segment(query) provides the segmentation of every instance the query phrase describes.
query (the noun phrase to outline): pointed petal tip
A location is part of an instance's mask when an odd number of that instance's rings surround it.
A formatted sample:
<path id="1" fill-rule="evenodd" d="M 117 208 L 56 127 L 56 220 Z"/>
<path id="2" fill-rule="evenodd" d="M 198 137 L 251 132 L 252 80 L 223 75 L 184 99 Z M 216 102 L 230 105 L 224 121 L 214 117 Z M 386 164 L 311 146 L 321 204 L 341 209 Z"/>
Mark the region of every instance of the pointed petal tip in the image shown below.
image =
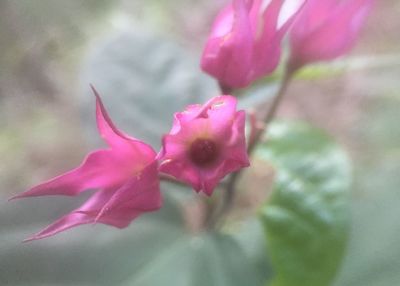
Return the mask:
<path id="1" fill-rule="evenodd" d="M 9 202 L 13 201 L 22 197 L 22 195 L 20 194 L 13 196 L 7 199 L 7 202 Z"/>
<path id="2" fill-rule="evenodd" d="M 89 84 L 90 87 L 93 93 L 96 98 L 96 105 L 102 109 L 104 108 L 103 105 L 100 95 L 96 88 L 95 88 L 93 84 Z"/>
<path id="3" fill-rule="evenodd" d="M 33 242 L 31 241 L 37 240 L 37 239 L 33 237 L 30 237 L 25 239 L 20 243 L 26 244 L 25 243 Z"/>
<path id="4" fill-rule="evenodd" d="M 23 240 L 21 243 L 25 243 L 23 244 L 35 241 L 41 239 L 48 237 L 47 235 L 40 235 L 40 233 L 37 233 Z"/>
<path id="5" fill-rule="evenodd" d="M 35 195 L 33 195 L 29 192 L 33 189 L 26 191 L 19 194 L 13 196 L 7 199 L 8 202 L 15 201 L 13 200 L 24 198 L 31 197 L 35 197 Z"/>
<path id="6" fill-rule="evenodd" d="M 89 85 L 95 96 L 98 97 L 99 95 L 99 94 L 93 84 L 90 83 Z"/>

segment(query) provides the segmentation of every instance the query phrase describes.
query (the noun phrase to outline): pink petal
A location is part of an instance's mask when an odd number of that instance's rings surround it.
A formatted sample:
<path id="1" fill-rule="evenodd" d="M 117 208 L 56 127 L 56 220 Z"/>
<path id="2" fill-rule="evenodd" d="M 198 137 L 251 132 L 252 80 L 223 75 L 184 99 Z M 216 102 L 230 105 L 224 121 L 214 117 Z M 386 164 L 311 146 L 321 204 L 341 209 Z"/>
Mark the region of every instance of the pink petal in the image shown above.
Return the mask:
<path id="1" fill-rule="evenodd" d="M 201 179 L 199 175 L 199 169 L 193 166 L 193 164 L 186 158 L 180 155 L 180 158 L 175 158 L 161 162 L 159 170 L 163 173 L 170 175 L 174 177 L 180 181 L 192 186 L 196 192 L 200 192 L 202 189 Z"/>
<path id="2" fill-rule="evenodd" d="M 200 108 L 196 109 L 197 115 L 193 114 L 187 117 L 182 114 L 176 114 L 176 120 L 171 133 L 163 137 L 163 146 L 158 157 L 160 161 L 160 171 L 172 176 L 181 181 L 191 185 L 197 192 L 202 191 L 208 195 L 211 195 L 218 182 L 226 175 L 241 168 L 249 166 L 249 161 L 247 153 L 244 131 L 245 121 L 245 115 L 244 111 L 236 111 L 236 99 L 231 96 L 219 96 L 211 99 Z M 196 144 L 205 142 L 212 145 L 204 145 L 207 146 L 215 146 L 215 150 L 201 147 L 197 150 Z M 210 161 L 207 161 L 209 157 L 204 157 L 205 161 L 199 161 L 194 158 L 200 158 L 210 155 L 212 156 Z M 198 152 L 199 157 L 191 155 L 193 151 Z"/>
<path id="3" fill-rule="evenodd" d="M 233 8 L 231 4 L 228 4 L 217 16 L 215 21 L 211 30 L 210 37 L 215 38 L 220 38 L 225 36 L 231 32 L 232 30 L 233 25 L 234 21 L 234 12 Z"/>
<path id="4" fill-rule="evenodd" d="M 118 228 L 125 228 L 137 217 L 143 213 L 158 210 L 162 204 L 161 194 L 159 189 L 158 170 L 155 162 L 142 171 L 142 175 L 134 177 L 124 185 L 118 189 L 107 189 L 96 192 L 84 205 L 68 214 L 25 241 L 30 241 L 52 236 L 58 233 L 79 225 L 98 222 L 114 226 Z"/>
<path id="5" fill-rule="evenodd" d="M 90 153 L 79 167 L 48 181 L 38 185 L 23 193 L 14 197 L 13 199 L 17 198 L 50 195 L 61 195 L 74 196 L 85 190 L 95 188 L 108 188 L 119 185 L 128 177 L 135 172 L 138 167 L 131 161 L 135 158 L 127 158 L 118 153 L 111 150 L 101 150 Z"/>
<path id="6" fill-rule="evenodd" d="M 220 140 L 227 140 L 232 130 L 231 129 L 236 112 L 237 105 L 237 101 L 235 97 L 231 96 L 217 96 L 219 97 L 214 97 L 208 110 L 208 115 L 212 132 L 214 136 Z"/>
<path id="7" fill-rule="evenodd" d="M 162 203 L 159 190 L 158 169 L 157 163 L 155 162 L 147 167 L 115 192 L 108 202 L 103 206 L 96 218 L 96 221 L 106 217 L 116 211 L 121 209 L 145 211 L 152 211 L 160 208 Z"/>
<path id="8" fill-rule="evenodd" d="M 92 87 L 96 97 L 96 114 L 99 131 L 102 136 L 111 146 L 111 150 L 101 150 L 90 153 L 84 160 L 80 166 L 64 174 L 38 185 L 23 193 L 12 198 L 12 199 L 26 197 L 49 195 L 61 195 L 74 196 L 87 189 L 100 188 L 112 188 L 121 185 L 139 170 L 143 169 L 147 165 L 155 160 L 156 153 L 151 147 L 143 142 L 129 137 L 125 135 L 116 128 L 109 117 L 96 90 Z"/>
<path id="9" fill-rule="evenodd" d="M 333 59 L 342 55 L 349 51 L 354 44 L 363 25 L 367 15 L 372 5 L 372 0 L 361 0 L 335 1 L 331 0 L 327 1 L 308 0 L 304 10 L 293 28 L 291 35 L 291 61 L 298 66 L 317 61 Z"/>
<path id="10" fill-rule="evenodd" d="M 281 53 L 281 41 L 296 17 L 300 9 L 285 20 L 282 26 L 278 27 L 278 21 L 281 13 L 284 0 L 273 0 L 264 8 L 264 1 L 260 0 L 233 0 L 232 4 L 223 9 L 216 19 L 204 50 L 201 62 L 201 66 L 203 70 L 213 76 L 219 81 L 221 85 L 230 88 L 242 88 L 247 86 L 254 81 L 273 72 L 279 64 Z"/>
<path id="11" fill-rule="evenodd" d="M 250 23 L 248 16 L 248 9 L 243 0 L 233 0 L 233 7 L 234 14 L 232 22 L 232 14 L 229 7 L 225 9 L 218 18 L 214 27 L 217 31 L 213 30 L 203 53 L 201 65 L 203 70 L 217 78 L 222 83 L 230 87 L 243 86 L 248 85 L 248 74 L 251 66 L 252 48 L 252 35 Z M 227 31 L 229 22 L 233 23 L 230 31 L 224 35 L 220 35 L 222 31 Z"/>
<path id="12" fill-rule="evenodd" d="M 140 157 L 140 160 L 145 160 L 153 155 L 154 151 L 149 145 L 145 144 L 141 141 L 127 135 L 122 132 L 116 128 L 109 116 L 106 110 L 98 93 L 92 85 L 90 85 L 96 97 L 96 119 L 99 133 L 102 137 L 109 145 L 113 149 L 121 153 L 124 153 L 128 156 L 133 156 Z"/>
<path id="13" fill-rule="evenodd" d="M 282 39 L 285 35 L 302 9 L 304 4 L 299 7 L 296 12 L 291 15 L 282 26 L 278 28 L 278 21 L 281 13 L 282 7 L 285 1 L 281 0 L 272 0 L 267 7 L 265 11 L 263 11 L 259 21 L 262 23 L 262 28 L 259 28 L 260 32 L 255 44 L 254 51 L 254 80 L 271 73 L 275 70 L 279 63 L 281 55 L 281 45 Z"/>

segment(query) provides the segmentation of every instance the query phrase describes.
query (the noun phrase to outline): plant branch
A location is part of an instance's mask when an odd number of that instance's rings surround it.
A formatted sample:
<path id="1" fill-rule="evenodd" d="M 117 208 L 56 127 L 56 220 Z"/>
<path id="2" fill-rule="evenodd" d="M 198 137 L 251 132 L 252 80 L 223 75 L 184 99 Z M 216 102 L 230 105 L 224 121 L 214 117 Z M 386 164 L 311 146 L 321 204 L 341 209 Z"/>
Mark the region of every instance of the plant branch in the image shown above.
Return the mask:
<path id="1" fill-rule="evenodd" d="M 284 75 L 276 95 L 273 100 L 269 108 L 262 115 L 259 121 L 262 122 L 263 128 L 257 129 L 251 137 L 248 148 L 248 152 L 249 156 L 250 156 L 261 139 L 263 134 L 267 127 L 274 118 L 285 94 L 292 78 L 296 70 L 291 68 L 290 68 L 289 64 L 285 70 Z M 222 218 L 227 214 L 232 206 L 234 199 L 236 191 L 236 184 L 241 175 L 242 171 L 237 171 L 230 176 L 225 187 L 224 195 L 221 206 L 215 210 L 214 214 L 211 215 L 209 220 L 207 224 L 209 228 L 213 228 L 218 227 L 218 223 L 220 223 Z"/>
<path id="2" fill-rule="evenodd" d="M 254 137 L 251 142 L 249 142 L 248 150 L 248 154 L 251 155 L 255 147 L 260 140 L 263 134 L 267 127 L 274 118 L 287 90 L 290 82 L 295 72 L 295 70 L 286 67 L 283 77 L 276 95 L 273 100 L 269 108 L 264 113 L 259 121 L 262 123 L 263 128 L 261 128 L 255 133 Z"/>

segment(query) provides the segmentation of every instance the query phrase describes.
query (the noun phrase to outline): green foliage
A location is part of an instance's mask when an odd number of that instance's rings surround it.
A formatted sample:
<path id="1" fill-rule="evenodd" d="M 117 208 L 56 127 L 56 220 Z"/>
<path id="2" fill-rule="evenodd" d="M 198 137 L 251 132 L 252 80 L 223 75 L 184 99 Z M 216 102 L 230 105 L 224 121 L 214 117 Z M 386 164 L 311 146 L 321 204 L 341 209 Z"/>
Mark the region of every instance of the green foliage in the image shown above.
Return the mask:
<path id="1" fill-rule="evenodd" d="M 260 220 L 256 216 L 246 220 L 233 227 L 230 232 L 234 238 L 243 250 L 253 266 L 257 272 L 258 276 L 264 281 L 265 281 L 271 278 L 273 274 L 272 267 L 270 263 L 268 255 L 266 255 L 266 249 L 264 231 L 263 226 Z"/>
<path id="2" fill-rule="evenodd" d="M 295 286 L 299 285 L 316 286 L 329 285 L 334 277 L 341 262 L 348 235 L 350 173 L 348 160 L 344 152 L 333 142 L 331 138 L 320 131 L 303 124 L 293 124 L 277 123 L 270 126 L 267 136 L 268 140 L 256 151 L 259 157 L 271 162 L 276 169 L 277 177 L 274 189 L 269 200 L 262 209 L 261 216 L 265 228 L 269 252 L 276 275 L 272 285 L 281 286 Z"/>
<path id="3" fill-rule="evenodd" d="M 230 286 L 261 285 L 261 280 L 238 243 L 228 236 L 220 234 L 208 233 L 194 235 L 186 233 L 177 202 L 167 198 L 162 211 L 151 214 L 147 214 L 134 221 L 130 227 L 124 230 L 119 230 L 101 225 L 92 226 L 83 226 L 44 240 L 21 245 L 21 239 L 38 230 L 69 209 L 64 201 L 55 201 L 45 197 L 39 201 L 12 202 L 13 208 L 9 206 L 0 210 L 1 237 L 0 260 L 0 285 L 88 285 L 105 286 L 114 285 L 145 286 L 162 285 L 185 286 Z"/>
<path id="4" fill-rule="evenodd" d="M 102 225 L 90 226 L 83 226 L 45 240 L 22 244 L 22 239 L 41 229 L 55 219 L 69 211 L 74 203 L 68 202 L 66 198 L 41 198 L 35 201 L 29 200 L 8 203 L 0 209 L 0 245 L 0 285 L 119 285 L 126 279 L 146 268 L 150 267 L 159 254 L 183 235 L 182 224 L 179 210 L 174 202 L 167 199 L 165 206 L 160 212 L 149 214 L 138 219 L 128 228 L 122 231 Z"/>
<path id="5" fill-rule="evenodd" d="M 134 273 L 132 280 L 128 280 L 125 285 L 151 286 L 156 285 L 195 286 L 201 286 L 205 285 L 216 286 L 228 286 L 261 285 L 257 279 L 254 271 L 247 262 L 247 258 L 234 240 L 227 236 L 215 234 L 204 234 L 196 237 L 188 236 L 184 237 L 168 247 L 165 248 L 150 267 L 139 273 Z"/>

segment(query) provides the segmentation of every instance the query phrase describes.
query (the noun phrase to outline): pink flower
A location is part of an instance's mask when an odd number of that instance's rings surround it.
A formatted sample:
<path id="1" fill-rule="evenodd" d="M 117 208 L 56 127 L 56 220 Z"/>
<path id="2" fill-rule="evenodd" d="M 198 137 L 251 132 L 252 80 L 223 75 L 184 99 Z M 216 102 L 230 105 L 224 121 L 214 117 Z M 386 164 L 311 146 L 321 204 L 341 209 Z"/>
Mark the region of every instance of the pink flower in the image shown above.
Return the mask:
<path id="1" fill-rule="evenodd" d="M 81 207 L 64 216 L 26 241 L 48 237 L 78 225 L 99 222 L 121 228 L 127 227 L 131 221 L 144 212 L 154 211 L 161 207 L 162 200 L 159 188 L 158 169 L 155 151 L 148 145 L 124 134 L 115 127 L 108 115 L 97 92 L 92 88 L 96 96 L 96 117 L 99 132 L 110 148 L 96 151 L 89 154 L 79 167 L 48 181 L 38 185 L 12 199 L 17 198 L 50 195 L 58 195 L 75 196 L 88 189 L 99 189 Z"/>
<path id="2" fill-rule="evenodd" d="M 372 0 L 308 0 L 296 21 L 290 33 L 291 55 L 291 64 L 297 68 L 309 63 L 319 61 L 330 60 L 342 55 L 350 50 L 354 44 L 369 12 L 372 6 Z"/>
<path id="3" fill-rule="evenodd" d="M 213 25 L 212 30 L 202 55 L 201 66 L 203 70 L 218 79 L 221 85 L 231 88 L 242 88 L 247 86 L 254 81 L 273 72 L 279 63 L 281 51 L 281 41 L 294 19 L 295 13 L 291 15 L 282 23 L 277 23 L 280 19 L 284 0 L 271 0 L 265 8 L 264 0 L 233 0 L 233 2 L 220 12 Z"/>
<path id="4" fill-rule="evenodd" d="M 219 96 L 211 99 L 204 105 L 194 105 L 188 106 L 184 112 L 179 112 L 175 114 L 173 126 L 169 134 L 163 137 L 163 148 L 159 154 L 160 164 L 160 171 L 173 176 L 179 180 L 189 184 L 198 192 L 203 191 L 208 195 L 212 194 L 213 190 L 220 180 L 226 175 L 249 165 L 249 161 L 246 148 L 244 129 L 245 121 L 245 115 L 244 111 L 236 111 L 236 99 L 231 96 Z"/>

